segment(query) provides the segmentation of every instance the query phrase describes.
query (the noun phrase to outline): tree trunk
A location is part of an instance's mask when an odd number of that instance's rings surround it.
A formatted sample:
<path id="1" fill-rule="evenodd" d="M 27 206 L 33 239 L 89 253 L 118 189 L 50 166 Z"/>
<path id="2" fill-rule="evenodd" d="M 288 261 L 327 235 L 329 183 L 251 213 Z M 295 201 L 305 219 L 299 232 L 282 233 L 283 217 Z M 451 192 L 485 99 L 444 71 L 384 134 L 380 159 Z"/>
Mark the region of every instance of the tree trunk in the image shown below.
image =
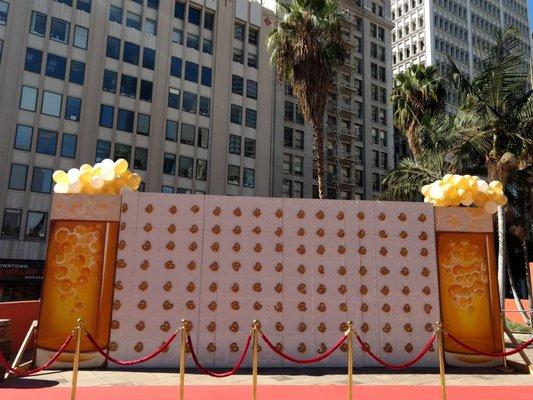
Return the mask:
<path id="1" fill-rule="evenodd" d="M 415 137 L 416 127 L 415 122 L 412 122 L 410 126 L 406 129 L 406 135 L 410 152 L 415 159 L 419 157 L 421 153 L 421 151 L 417 138 Z"/>
<path id="2" fill-rule="evenodd" d="M 317 166 L 319 198 L 323 199 L 327 198 L 326 179 L 326 175 L 324 153 L 324 129 L 321 123 L 314 123 L 314 143 L 316 151 L 316 160 Z"/>
<path id="3" fill-rule="evenodd" d="M 527 292 L 529 307 L 530 329 L 531 327 L 533 331 L 533 294 L 531 277 L 529 269 L 528 238 L 527 233 L 525 237 L 522 241 L 522 246 L 524 259 L 525 275 L 526 282 Z"/>
<path id="4" fill-rule="evenodd" d="M 509 279 L 509 283 L 517 309 L 522 317 L 522 318 L 527 325 L 529 325 L 530 321 L 528 316 L 522 305 L 521 300 L 518 295 L 512 272 L 510 268 L 507 268 L 507 274 Z"/>
<path id="5" fill-rule="evenodd" d="M 498 268 L 497 273 L 498 281 L 499 297 L 501 310 L 504 310 L 505 296 L 505 259 L 506 245 L 505 222 L 505 212 L 503 207 L 499 205 L 497 214 L 498 220 Z"/>

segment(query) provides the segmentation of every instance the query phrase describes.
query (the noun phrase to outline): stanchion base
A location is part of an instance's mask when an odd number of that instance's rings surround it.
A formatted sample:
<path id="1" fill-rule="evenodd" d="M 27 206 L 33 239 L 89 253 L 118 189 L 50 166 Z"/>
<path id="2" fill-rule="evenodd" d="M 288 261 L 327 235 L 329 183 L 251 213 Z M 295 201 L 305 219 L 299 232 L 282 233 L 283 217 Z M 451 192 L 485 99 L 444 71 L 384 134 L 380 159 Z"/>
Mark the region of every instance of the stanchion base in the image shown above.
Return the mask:
<path id="1" fill-rule="evenodd" d="M 463 367 L 493 367 L 502 366 L 504 363 L 503 358 L 497 358 L 480 355 L 476 355 L 456 353 L 445 351 L 445 359 L 447 365 Z"/>
<path id="2" fill-rule="evenodd" d="M 104 366 L 105 360 L 98 352 L 94 351 L 90 352 L 80 352 L 80 359 L 79 368 L 96 368 Z M 65 351 L 58 359 L 56 363 L 50 369 L 71 369 L 74 358 L 74 352 Z M 44 364 L 53 357 L 56 352 L 44 349 L 36 348 L 35 365 L 38 366 Z"/>

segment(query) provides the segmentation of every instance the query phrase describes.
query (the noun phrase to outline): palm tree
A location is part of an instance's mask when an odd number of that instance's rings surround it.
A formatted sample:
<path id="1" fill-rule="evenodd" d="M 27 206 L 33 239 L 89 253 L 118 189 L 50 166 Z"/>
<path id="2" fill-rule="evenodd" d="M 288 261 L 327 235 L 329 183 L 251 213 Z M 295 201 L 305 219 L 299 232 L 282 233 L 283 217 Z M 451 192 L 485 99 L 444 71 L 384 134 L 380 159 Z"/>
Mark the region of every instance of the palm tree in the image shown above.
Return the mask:
<path id="1" fill-rule="evenodd" d="M 438 70 L 435 66 L 430 66 L 426 67 L 420 64 L 414 64 L 408 68 L 405 72 L 400 73 L 395 76 L 395 84 L 391 94 L 390 98 L 394 111 L 394 125 L 407 136 L 410 153 L 416 158 L 420 156 L 421 152 L 420 138 L 417 134 L 417 127 L 419 127 L 425 114 L 435 114 L 441 112 L 444 108 L 446 96 L 446 91 L 444 82 Z"/>
<path id="2" fill-rule="evenodd" d="M 276 27 L 269 35 L 267 46 L 271 52 L 271 62 L 278 80 L 291 84 L 305 120 L 310 124 L 314 132 L 314 146 L 316 150 L 318 177 L 319 198 L 326 198 L 324 155 L 324 117 L 328 96 L 336 70 L 344 60 L 346 51 L 341 29 L 345 16 L 339 11 L 337 0 L 295 0 L 290 4 L 286 4 L 280 0 L 276 0 L 281 14 Z"/>

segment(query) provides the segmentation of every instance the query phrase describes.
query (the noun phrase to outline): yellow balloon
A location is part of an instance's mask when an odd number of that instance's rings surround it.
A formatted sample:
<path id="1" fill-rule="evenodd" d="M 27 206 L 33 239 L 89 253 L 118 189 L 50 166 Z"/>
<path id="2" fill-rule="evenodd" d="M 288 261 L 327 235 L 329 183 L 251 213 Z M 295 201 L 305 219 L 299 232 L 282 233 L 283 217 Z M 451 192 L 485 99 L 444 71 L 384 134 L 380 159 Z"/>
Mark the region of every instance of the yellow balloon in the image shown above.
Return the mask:
<path id="1" fill-rule="evenodd" d="M 141 182 L 141 178 L 138 174 L 134 173 L 133 173 L 131 177 L 128 181 L 127 185 L 131 188 L 133 189 L 137 189 L 139 186 Z"/>
<path id="2" fill-rule="evenodd" d="M 55 194 L 56 193 L 68 193 L 69 188 L 69 184 L 67 183 L 63 183 L 56 183 L 53 188 Z"/>
<path id="3" fill-rule="evenodd" d="M 497 181 L 493 181 L 489 183 L 489 187 L 496 193 L 499 194 L 503 194 L 503 186 L 501 182 Z"/>
<path id="4" fill-rule="evenodd" d="M 55 183 L 63 183 L 68 184 L 69 180 L 68 176 L 66 172 L 62 170 L 57 170 L 53 173 L 52 178 Z"/>
<path id="5" fill-rule="evenodd" d="M 508 200 L 507 196 L 506 196 L 503 194 L 497 194 L 493 196 L 493 201 L 499 206 L 504 206 L 507 204 Z"/>
<path id="6" fill-rule="evenodd" d="M 493 201 L 489 201 L 485 203 L 484 208 L 487 213 L 492 214 L 496 213 L 498 209 L 498 205 L 494 202 Z"/>
<path id="7" fill-rule="evenodd" d="M 473 201 L 472 195 L 468 194 L 461 199 L 461 204 L 465 206 L 469 206 L 472 205 Z"/>
<path id="8" fill-rule="evenodd" d="M 83 171 L 80 175 L 79 177 L 79 181 L 85 183 L 90 183 L 92 179 L 92 175 L 91 172 L 87 171 Z"/>
<path id="9" fill-rule="evenodd" d="M 116 160 L 114 164 L 114 169 L 117 175 L 123 174 L 128 168 L 128 162 L 124 159 L 121 158 L 121 159 Z"/>

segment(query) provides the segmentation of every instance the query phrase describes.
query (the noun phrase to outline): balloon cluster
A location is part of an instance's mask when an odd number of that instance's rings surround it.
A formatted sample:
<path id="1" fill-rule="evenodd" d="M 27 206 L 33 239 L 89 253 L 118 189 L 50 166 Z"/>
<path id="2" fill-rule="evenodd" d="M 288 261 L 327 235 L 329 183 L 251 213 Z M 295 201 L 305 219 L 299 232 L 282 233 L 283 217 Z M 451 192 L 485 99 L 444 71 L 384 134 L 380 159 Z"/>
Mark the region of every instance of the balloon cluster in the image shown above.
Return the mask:
<path id="1" fill-rule="evenodd" d="M 139 175 L 128 170 L 128 162 L 122 158 L 115 161 L 108 159 L 104 159 L 103 161 L 92 166 L 88 164 L 84 164 L 79 168 L 73 168 L 66 172 L 62 170 L 58 170 L 54 172 L 52 178 L 55 183 L 54 188 L 54 193 L 71 193 L 94 194 L 119 194 L 125 191 L 132 191 L 137 189 L 142 181 Z"/>
<path id="2" fill-rule="evenodd" d="M 456 175 L 446 174 L 442 179 L 422 187 L 421 191 L 424 196 L 424 201 L 431 203 L 436 206 L 441 206 L 445 207 L 452 206 L 457 207 L 461 205 L 466 206 L 472 206 L 482 208 L 489 214 L 493 214 L 497 211 L 498 207 L 506 204 L 508 199 L 503 193 L 503 186 L 501 182 L 495 181 L 488 183 L 476 176 L 464 175 Z"/>

